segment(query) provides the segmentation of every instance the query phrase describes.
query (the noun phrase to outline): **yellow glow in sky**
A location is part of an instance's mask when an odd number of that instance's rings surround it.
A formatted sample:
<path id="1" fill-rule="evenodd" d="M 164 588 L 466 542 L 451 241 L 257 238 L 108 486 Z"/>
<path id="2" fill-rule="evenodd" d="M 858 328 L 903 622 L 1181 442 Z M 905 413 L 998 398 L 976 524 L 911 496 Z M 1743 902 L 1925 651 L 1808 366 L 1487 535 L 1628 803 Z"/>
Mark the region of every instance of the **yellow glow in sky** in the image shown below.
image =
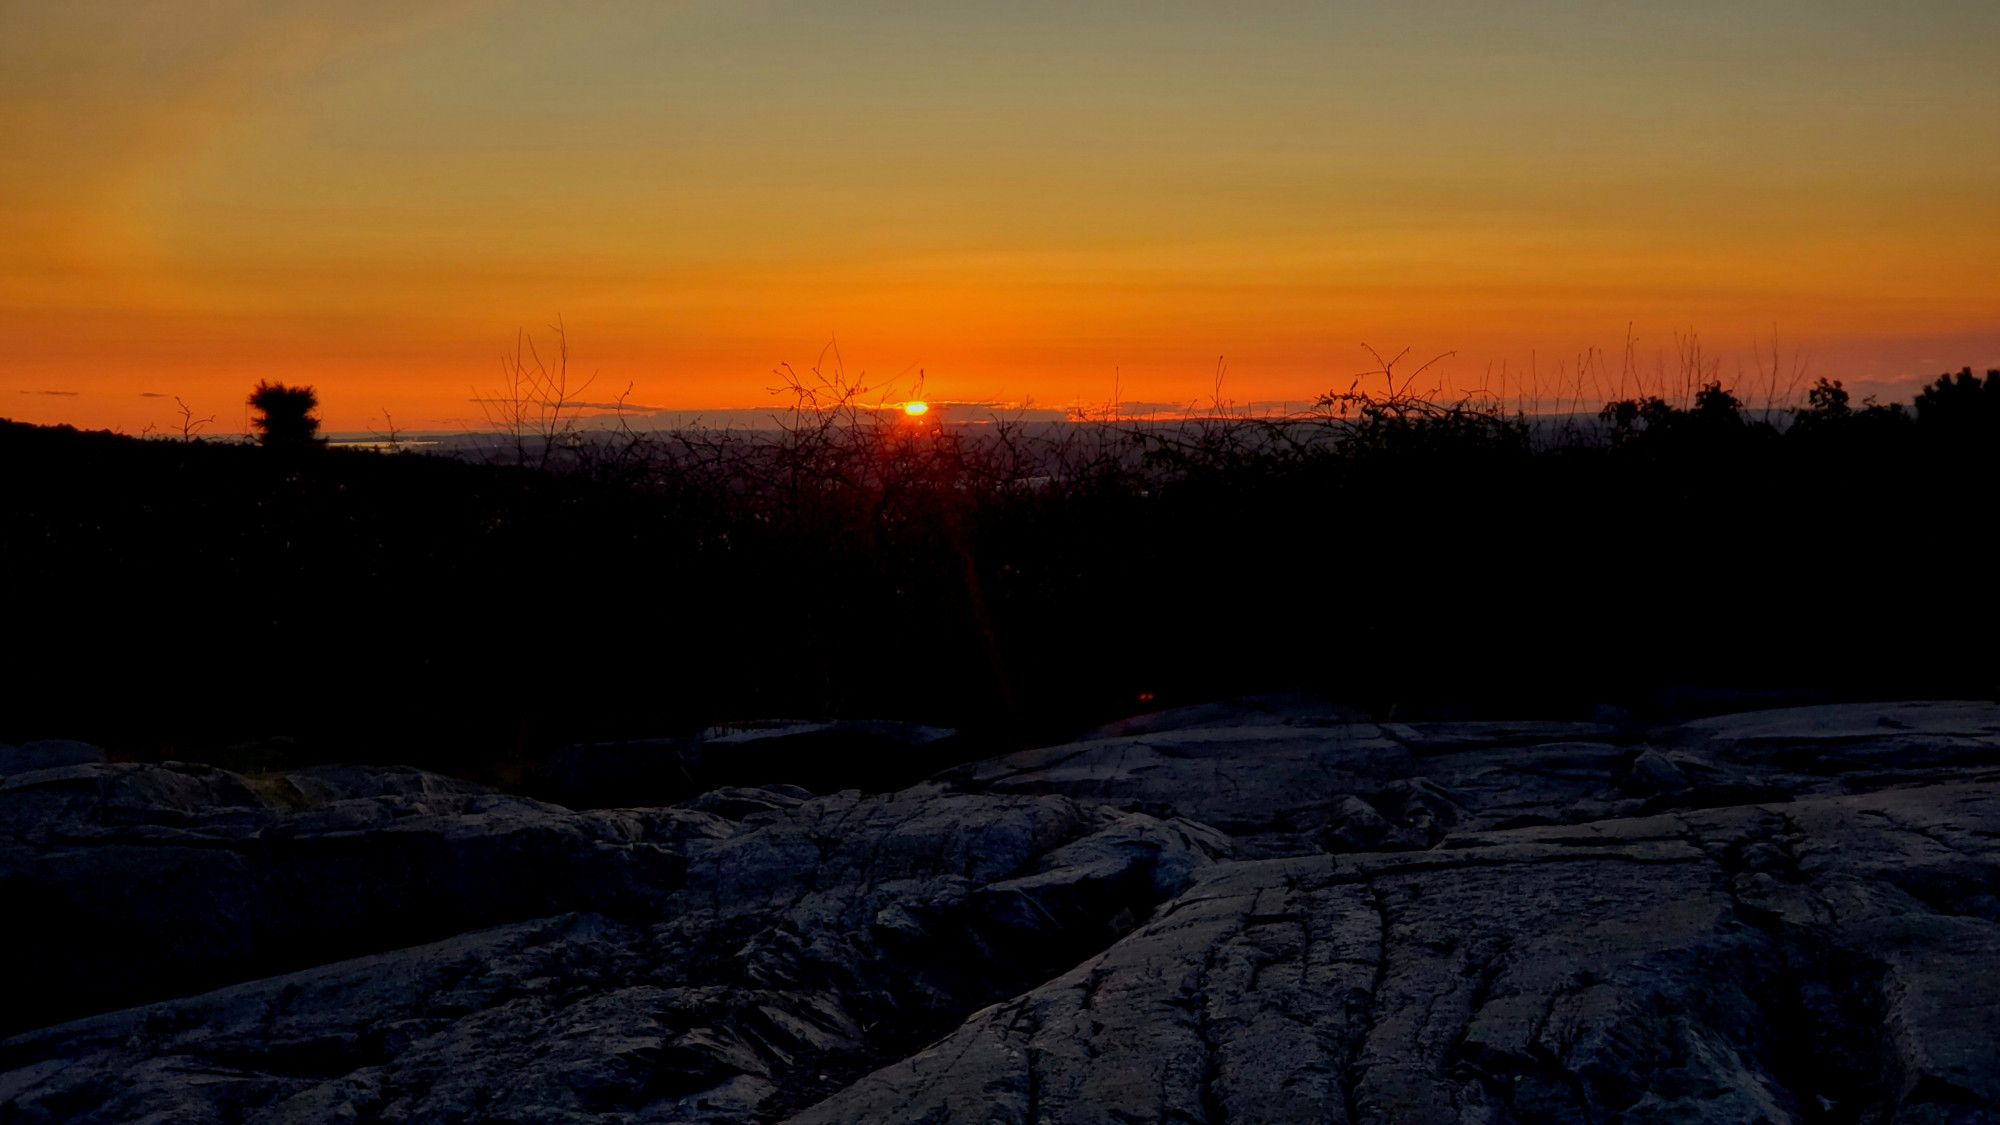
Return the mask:
<path id="1" fill-rule="evenodd" d="M 240 430 L 246 391 L 260 377 L 317 384 L 330 430 L 476 425 L 501 352 L 561 316 L 594 393 L 673 411 L 770 406 L 771 367 L 807 364 L 837 334 L 849 369 L 886 377 L 921 368 L 936 399 L 1090 403 L 1206 401 L 1223 355 L 1231 400 L 1302 401 L 1373 366 L 1359 345 L 1457 354 L 1438 368 L 1448 388 L 1588 385 L 1578 356 L 1602 348 L 1617 378 L 1631 331 L 1638 370 L 1673 369 L 1691 331 L 1728 378 L 1764 387 L 1775 339 L 1783 367 L 1895 392 L 1948 368 L 2000 365 L 2000 4 L 1960 2 L 1199 4 L 1027 3 L 55 3 L 0 1 L 0 326 L 12 346 L 0 368 L 0 416 L 138 429 L 170 424 L 174 396 Z"/>

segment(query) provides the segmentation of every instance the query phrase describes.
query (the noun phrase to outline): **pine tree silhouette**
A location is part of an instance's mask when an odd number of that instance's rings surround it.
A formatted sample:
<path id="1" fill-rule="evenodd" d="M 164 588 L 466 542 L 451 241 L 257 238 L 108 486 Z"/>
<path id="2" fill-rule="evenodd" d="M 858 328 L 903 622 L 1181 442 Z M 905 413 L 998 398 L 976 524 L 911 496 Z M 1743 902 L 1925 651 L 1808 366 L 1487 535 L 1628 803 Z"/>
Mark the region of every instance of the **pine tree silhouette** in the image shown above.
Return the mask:
<path id="1" fill-rule="evenodd" d="M 319 420 L 313 413 L 319 402 L 312 386 L 292 386 L 260 380 L 248 398 L 248 404 L 259 412 L 251 421 L 259 432 L 262 445 L 277 448 L 306 448 L 318 442 Z"/>

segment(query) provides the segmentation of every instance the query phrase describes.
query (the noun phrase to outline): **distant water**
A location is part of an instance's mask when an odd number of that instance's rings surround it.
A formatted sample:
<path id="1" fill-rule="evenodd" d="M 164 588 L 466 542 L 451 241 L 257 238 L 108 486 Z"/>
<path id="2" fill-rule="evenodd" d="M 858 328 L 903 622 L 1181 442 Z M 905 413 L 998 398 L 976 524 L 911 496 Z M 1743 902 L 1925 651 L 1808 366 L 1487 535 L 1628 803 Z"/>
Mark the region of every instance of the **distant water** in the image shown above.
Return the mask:
<path id="1" fill-rule="evenodd" d="M 382 440 L 334 440 L 327 443 L 331 447 L 340 448 L 363 449 L 382 451 L 394 451 L 434 446 L 440 443 L 436 440 L 400 440 L 393 442 Z"/>

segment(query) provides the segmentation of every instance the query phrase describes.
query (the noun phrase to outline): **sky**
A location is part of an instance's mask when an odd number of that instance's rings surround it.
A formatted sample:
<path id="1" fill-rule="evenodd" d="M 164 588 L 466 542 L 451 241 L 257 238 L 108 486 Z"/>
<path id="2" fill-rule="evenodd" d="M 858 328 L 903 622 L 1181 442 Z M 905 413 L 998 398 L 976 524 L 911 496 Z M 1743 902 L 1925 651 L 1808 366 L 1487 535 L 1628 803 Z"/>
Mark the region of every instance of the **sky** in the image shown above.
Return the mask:
<path id="1" fill-rule="evenodd" d="M 1679 389 L 1686 355 L 1756 397 L 1823 375 L 1893 398 L 1943 371 L 2000 364 L 2000 3 L 1947 0 L 1759 2 L 1047 3 L 621 3 L 0 1 L 0 416 L 146 432 L 179 429 L 177 398 L 219 433 L 245 429 L 247 389 L 260 378 L 314 384 L 333 431 L 478 427 L 516 337 L 565 326 L 581 398 L 683 413 L 770 408 L 775 366 L 840 361 L 881 393 L 954 403 L 1295 402 L 1338 388 L 1403 348 L 1445 394 L 1485 388 L 1552 409 L 1641 385 Z"/>

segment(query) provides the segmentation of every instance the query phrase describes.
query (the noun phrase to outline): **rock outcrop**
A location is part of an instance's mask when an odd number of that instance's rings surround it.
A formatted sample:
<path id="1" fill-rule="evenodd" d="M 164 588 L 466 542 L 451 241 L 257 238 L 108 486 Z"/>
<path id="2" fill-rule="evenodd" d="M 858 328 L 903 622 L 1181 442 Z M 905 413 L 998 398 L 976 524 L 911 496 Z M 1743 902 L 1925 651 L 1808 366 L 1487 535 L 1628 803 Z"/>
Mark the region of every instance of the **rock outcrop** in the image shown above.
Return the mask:
<path id="1" fill-rule="evenodd" d="M 1157 717 L 1087 741 L 970 763 L 893 793 L 816 793 L 782 784 L 715 789 L 672 808 L 576 811 L 410 770 L 325 768 L 254 780 L 199 766 L 113 764 L 77 751 L 0 776 L 0 884 L 24 955 L 0 1053 L 0 1121 L 1335 1121 L 1984 1121 L 2000 1111 L 2000 705 L 1913 703 L 1790 709 L 1639 731 L 1628 724 L 1365 724 L 1303 706 Z"/>

